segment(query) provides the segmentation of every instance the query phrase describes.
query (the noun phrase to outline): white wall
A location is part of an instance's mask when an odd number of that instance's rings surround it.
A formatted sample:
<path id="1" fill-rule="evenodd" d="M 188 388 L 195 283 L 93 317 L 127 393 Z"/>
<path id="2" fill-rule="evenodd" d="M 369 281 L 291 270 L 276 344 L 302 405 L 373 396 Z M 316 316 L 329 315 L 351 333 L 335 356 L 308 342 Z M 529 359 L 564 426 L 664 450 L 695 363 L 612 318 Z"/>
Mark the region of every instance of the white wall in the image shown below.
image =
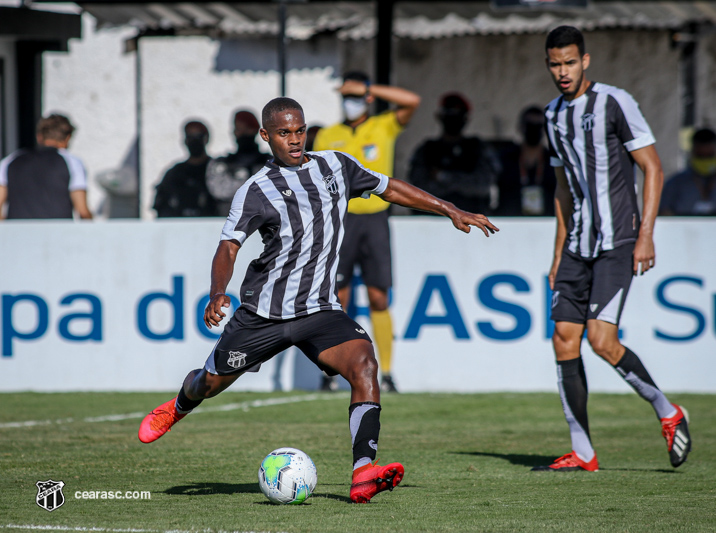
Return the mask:
<path id="1" fill-rule="evenodd" d="M 211 261 L 223 223 L 220 219 L 152 222 L 112 221 L 91 223 L 10 221 L 0 225 L 0 314 L 0 391 L 117 390 L 176 390 L 187 371 L 201 366 L 214 344 L 196 324 L 203 311 L 199 300 L 208 293 Z M 552 253 L 554 222 L 549 220 L 496 219 L 501 232 L 487 239 L 478 231 L 462 235 L 445 219 L 402 217 L 392 219 L 395 285 L 392 304 L 396 340 L 393 372 L 402 391 L 556 391 L 555 370 L 547 323 L 549 295 L 544 284 Z M 663 219 L 656 225 L 657 268 L 633 282 L 621 326 L 624 343 L 641 356 L 658 385 L 666 391 L 716 392 L 716 221 Z M 630 390 L 607 364 L 596 358 L 585 343 L 583 350 L 592 391 L 626 391 Z M 283 386 L 317 387 L 320 375 L 302 355 L 290 354 L 279 371 Z M 245 390 L 273 390 L 277 362 L 271 361 L 259 373 L 242 377 L 234 387 Z M 230 291 L 236 293 L 249 261 L 260 253 L 261 239 L 254 234 L 241 249 Z M 149 299 L 146 320 L 141 319 L 140 301 Z M 429 296 L 426 305 L 419 305 L 421 293 Z M 358 304 L 365 303 L 365 296 L 358 293 Z M 411 324 L 420 326 L 411 334 Z"/>

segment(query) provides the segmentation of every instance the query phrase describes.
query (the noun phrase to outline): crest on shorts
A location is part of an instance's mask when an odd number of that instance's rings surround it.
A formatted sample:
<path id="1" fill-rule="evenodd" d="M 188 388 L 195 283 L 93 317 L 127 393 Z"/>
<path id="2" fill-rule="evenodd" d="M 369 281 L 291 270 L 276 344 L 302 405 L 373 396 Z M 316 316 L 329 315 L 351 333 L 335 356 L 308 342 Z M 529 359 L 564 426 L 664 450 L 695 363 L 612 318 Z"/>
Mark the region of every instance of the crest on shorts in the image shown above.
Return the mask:
<path id="1" fill-rule="evenodd" d="M 36 497 L 36 503 L 42 508 L 50 512 L 64 505 L 65 499 L 61 489 L 66 485 L 61 481 L 55 481 L 51 480 L 35 482 L 39 492 Z"/>
<path id="2" fill-rule="evenodd" d="M 334 194 L 338 194 L 338 185 L 336 177 L 332 174 L 327 176 L 323 176 L 322 180 L 323 179 L 325 186 L 329 193 Z"/>
<path id="3" fill-rule="evenodd" d="M 246 360 L 247 354 L 243 353 L 239 351 L 229 351 L 229 357 L 226 363 L 233 368 L 237 369 L 240 368 L 246 364 Z"/>
<path id="4" fill-rule="evenodd" d="M 554 291 L 552 295 L 551 304 L 551 308 L 553 308 L 557 305 L 559 297 L 559 291 Z"/>
<path id="5" fill-rule="evenodd" d="M 581 118 L 581 126 L 584 131 L 591 131 L 594 126 L 594 122 L 596 115 L 592 113 L 585 113 Z"/>

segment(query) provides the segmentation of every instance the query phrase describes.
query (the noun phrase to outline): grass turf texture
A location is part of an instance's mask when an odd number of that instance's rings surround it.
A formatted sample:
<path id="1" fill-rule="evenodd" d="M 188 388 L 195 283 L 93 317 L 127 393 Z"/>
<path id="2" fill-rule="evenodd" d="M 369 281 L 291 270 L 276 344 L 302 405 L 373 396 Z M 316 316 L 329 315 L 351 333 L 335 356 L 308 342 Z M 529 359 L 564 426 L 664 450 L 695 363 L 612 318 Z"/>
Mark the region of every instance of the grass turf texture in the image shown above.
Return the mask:
<path id="1" fill-rule="evenodd" d="M 191 414 L 160 440 L 147 446 L 137 440 L 138 419 L 89 423 L 83 418 L 148 411 L 169 398 L 166 394 L 74 393 L 69 394 L 0 394 L 0 530 L 20 530 L 12 525 L 116 529 L 302 532 L 570 531 L 716 531 L 716 397 L 708 395 L 669 395 L 690 410 L 694 448 L 686 464 L 675 470 L 670 467 L 665 444 L 651 407 L 636 396 L 595 394 L 590 397 L 591 430 L 602 470 L 596 473 L 530 472 L 532 465 L 544 464 L 569 451 L 569 437 L 557 394 L 405 394 L 384 396 L 379 454 L 382 464 L 398 460 L 406 466 L 405 480 L 394 492 L 378 494 L 369 505 L 348 504 L 351 455 L 347 418 L 348 396 L 322 393 L 317 401 Z M 266 453 L 284 445 L 306 450 L 318 467 L 318 486 L 313 496 L 302 506 L 271 505 L 258 489 L 257 470 Z M 37 480 L 64 480 L 65 505 L 50 513 L 35 504 Z M 73 493 L 92 490 L 151 491 L 151 500 L 78 500 Z M 225 393 L 201 406 L 299 396 L 303 393 Z M 29 427 L 6 427 L 7 422 L 66 419 L 74 420 Z"/>

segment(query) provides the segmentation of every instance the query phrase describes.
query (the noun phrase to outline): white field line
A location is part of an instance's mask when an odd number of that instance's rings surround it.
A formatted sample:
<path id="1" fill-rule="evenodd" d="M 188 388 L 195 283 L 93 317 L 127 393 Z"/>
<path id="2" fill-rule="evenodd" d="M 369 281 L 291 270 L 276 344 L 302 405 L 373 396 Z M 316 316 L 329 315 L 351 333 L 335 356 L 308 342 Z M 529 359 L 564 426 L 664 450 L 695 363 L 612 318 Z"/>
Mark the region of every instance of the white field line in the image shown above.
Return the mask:
<path id="1" fill-rule="evenodd" d="M 237 410 L 249 411 L 253 408 L 267 407 L 272 406 L 305 402 L 325 400 L 344 399 L 348 397 L 348 393 L 336 393 L 332 394 L 313 394 L 297 396 L 280 397 L 226 404 L 216 406 L 200 407 L 194 409 L 191 413 L 223 412 Z M 78 419 L 70 418 L 51 420 L 33 420 L 14 422 L 0 423 L 0 429 L 55 425 L 61 425 L 76 422 L 96 423 L 101 422 L 110 422 L 143 418 L 149 413 L 145 412 L 134 412 L 136 413 L 108 415 Z M 151 531 L 149 530 L 125 530 L 129 531 Z"/>
<path id="2" fill-rule="evenodd" d="M 89 532 L 104 533 L 271 533 L 269 532 L 241 531 L 232 531 L 205 529 L 193 530 L 168 530 L 146 529 L 124 528 L 82 527 L 84 526 L 67 526 L 47 525 L 8 524 L 4 525 L 0 525 L 0 529 L 34 530 L 45 531 Z"/>

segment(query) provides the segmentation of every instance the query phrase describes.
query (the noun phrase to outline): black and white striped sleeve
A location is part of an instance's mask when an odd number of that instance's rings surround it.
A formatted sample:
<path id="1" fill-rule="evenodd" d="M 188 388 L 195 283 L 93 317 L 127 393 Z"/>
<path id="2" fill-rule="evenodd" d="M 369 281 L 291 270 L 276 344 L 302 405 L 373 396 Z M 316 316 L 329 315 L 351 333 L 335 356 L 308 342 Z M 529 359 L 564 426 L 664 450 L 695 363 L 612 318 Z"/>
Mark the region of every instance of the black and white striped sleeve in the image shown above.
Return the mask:
<path id="1" fill-rule="evenodd" d="M 613 125 L 617 136 L 621 141 L 626 149 L 630 152 L 653 144 L 656 142 L 652 132 L 636 101 L 628 92 L 621 90 L 616 90 L 610 94 L 610 99 L 608 103 L 609 110 L 609 114 L 613 121 Z"/>
<path id="2" fill-rule="evenodd" d="M 367 198 L 372 194 L 378 195 L 383 193 L 386 189 L 390 178 L 387 176 L 366 168 L 362 165 L 353 157 L 342 152 L 336 152 L 335 155 L 341 163 L 345 179 L 347 183 L 349 196 L 351 198 L 360 197 Z"/>
<path id="3" fill-rule="evenodd" d="M 265 208 L 264 203 L 258 193 L 259 188 L 254 181 L 250 181 L 241 186 L 237 191 L 232 202 L 231 209 L 223 228 L 221 235 L 221 240 L 235 240 L 242 246 L 246 239 L 264 223 L 265 215 Z"/>

